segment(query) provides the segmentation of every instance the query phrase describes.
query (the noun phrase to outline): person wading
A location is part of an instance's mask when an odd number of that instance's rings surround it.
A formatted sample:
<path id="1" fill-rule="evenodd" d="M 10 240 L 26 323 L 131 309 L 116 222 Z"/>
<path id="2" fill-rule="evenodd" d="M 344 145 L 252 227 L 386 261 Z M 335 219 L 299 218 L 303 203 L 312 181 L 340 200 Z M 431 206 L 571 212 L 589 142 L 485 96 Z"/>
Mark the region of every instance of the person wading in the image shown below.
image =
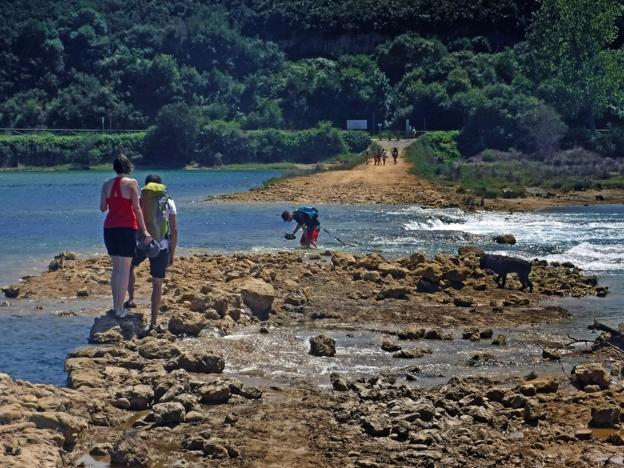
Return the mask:
<path id="1" fill-rule="evenodd" d="M 104 241 L 112 262 L 111 287 L 113 299 L 113 312 L 117 318 L 123 318 L 127 313 L 123 306 L 124 299 L 128 286 L 130 267 L 137 241 L 137 232 L 138 228 L 147 243 L 151 240 L 145 225 L 139 201 L 139 193 L 137 180 L 127 177 L 132 169 L 131 163 L 125 155 L 119 154 L 113 162 L 113 168 L 117 176 L 108 180 L 103 184 L 101 192 L 100 207 L 101 212 L 107 212 L 104 224 Z"/>
<path id="2" fill-rule="evenodd" d="M 301 246 L 308 247 L 317 248 L 318 237 L 320 232 L 320 223 L 317 209 L 312 207 L 302 207 L 292 212 L 288 211 L 284 211 L 281 215 L 284 222 L 296 221 L 297 225 L 292 233 L 287 233 L 285 237 L 288 239 L 294 239 L 296 234 L 300 228 L 303 232 L 300 241 Z"/>
<path id="3" fill-rule="evenodd" d="M 148 175 L 145 180 L 145 185 L 141 192 L 140 200 L 145 224 L 151 236 L 158 244 L 158 249 L 152 256 L 143 249 L 136 249 L 130 272 L 128 291 L 129 300 L 123 305 L 127 308 L 135 308 L 134 298 L 135 284 L 135 267 L 141 264 L 145 259 L 149 258 L 152 289 L 151 298 L 151 318 L 148 330 L 156 328 L 162 295 L 162 287 L 168 265 L 172 265 L 174 261 L 178 235 L 177 226 L 177 210 L 174 200 L 168 196 L 166 187 L 158 175 Z"/>

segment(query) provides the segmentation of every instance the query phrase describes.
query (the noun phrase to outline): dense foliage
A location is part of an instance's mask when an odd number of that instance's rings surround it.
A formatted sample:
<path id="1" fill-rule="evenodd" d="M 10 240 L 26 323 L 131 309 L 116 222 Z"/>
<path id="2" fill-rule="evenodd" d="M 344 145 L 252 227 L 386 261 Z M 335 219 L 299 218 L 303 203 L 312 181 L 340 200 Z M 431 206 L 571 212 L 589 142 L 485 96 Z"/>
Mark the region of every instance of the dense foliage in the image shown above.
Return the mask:
<path id="1" fill-rule="evenodd" d="M 557 148 L 579 145 L 619 158 L 624 114 L 624 53 L 621 48 L 622 0 L 390 0 L 383 2 L 368 0 L 170 0 L 152 3 L 139 0 L 25 0 L 3 4 L 0 28 L 0 127 L 148 129 L 141 150 L 146 161 L 162 164 L 182 164 L 187 162 L 313 160 L 323 157 L 321 149 L 343 149 L 345 139 L 322 122 L 344 129 L 347 119 L 367 119 L 371 128 L 405 129 L 407 120 L 415 129 L 458 130 L 457 146 L 464 157 L 489 149 L 508 150 L 512 147 L 541 160 Z M 249 146 L 251 141 L 261 141 L 260 147 Z"/>

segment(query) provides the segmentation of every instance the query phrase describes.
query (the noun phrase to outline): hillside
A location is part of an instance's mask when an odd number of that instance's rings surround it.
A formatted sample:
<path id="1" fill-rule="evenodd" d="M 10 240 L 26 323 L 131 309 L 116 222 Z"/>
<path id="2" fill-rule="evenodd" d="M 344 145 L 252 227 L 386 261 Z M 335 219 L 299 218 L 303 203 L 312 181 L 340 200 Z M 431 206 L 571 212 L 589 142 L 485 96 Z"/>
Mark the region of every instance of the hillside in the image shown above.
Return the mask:
<path id="1" fill-rule="evenodd" d="M 344 129 L 346 119 L 366 119 L 370 129 L 385 128 L 404 131 L 407 122 L 416 129 L 460 130 L 460 150 L 466 157 L 488 149 L 507 150 L 513 147 L 528 155 L 579 145 L 618 158 L 622 140 L 624 58 L 621 48 L 621 0 L 542 1 L 435 0 L 343 1 L 183 0 L 155 2 L 107 0 L 73 0 L 62 2 L 30 0 L 5 5 L 0 24 L 0 59 L 4 65 L 0 71 L 0 126 L 12 128 L 149 129 L 141 151 L 147 161 L 183 164 L 193 160 L 209 164 L 225 153 L 212 145 L 215 139 L 227 140 L 231 133 L 262 129 L 299 130 L 317 128 L 323 121 Z M 579 51 L 569 46 L 571 32 L 578 33 Z M 544 150 L 539 129 L 549 136 Z M 595 133 L 596 128 L 608 128 L 608 132 Z"/>

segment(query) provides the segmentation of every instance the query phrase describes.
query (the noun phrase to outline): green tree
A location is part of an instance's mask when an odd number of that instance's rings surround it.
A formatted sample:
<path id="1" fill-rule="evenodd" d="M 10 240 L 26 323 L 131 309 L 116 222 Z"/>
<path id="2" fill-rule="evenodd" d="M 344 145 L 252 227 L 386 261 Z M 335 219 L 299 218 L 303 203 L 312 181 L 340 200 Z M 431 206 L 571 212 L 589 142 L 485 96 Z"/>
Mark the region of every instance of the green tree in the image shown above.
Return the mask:
<path id="1" fill-rule="evenodd" d="M 189 107 L 182 103 L 166 104 L 159 112 L 156 120 L 156 124 L 148 129 L 144 142 L 144 154 L 147 163 L 162 165 L 185 165 L 193 159 L 198 131 L 197 119 Z"/>
<path id="2" fill-rule="evenodd" d="M 616 38 L 618 30 L 616 23 L 622 12 L 621 4 L 612 0 L 544 0 L 529 30 L 530 60 L 533 76 L 538 86 L 538 93 L 570 120 L 582 122 L 593 131 L 597 120 L 609 106 L 618 106 L 622 104 L 622 73 L 624 72 L 622 51 L 608 49 Z"/>

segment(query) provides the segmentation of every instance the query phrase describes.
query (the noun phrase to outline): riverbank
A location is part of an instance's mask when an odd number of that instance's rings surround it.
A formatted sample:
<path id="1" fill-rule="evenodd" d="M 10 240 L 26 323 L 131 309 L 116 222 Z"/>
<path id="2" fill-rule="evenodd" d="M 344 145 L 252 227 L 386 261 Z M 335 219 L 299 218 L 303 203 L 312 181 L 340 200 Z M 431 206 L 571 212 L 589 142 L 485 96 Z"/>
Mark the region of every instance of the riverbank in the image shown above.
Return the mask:
<path id="1" fill-rule="evenodd" d="M 576 192 L 548 192 L 536 190 L 537 195 L 518 198 L 505 198 L 485 199 L 461 193 L 451 185 L 441 185 L 411 173 L 411 163 L 404 158 L 405 149 L 413 140 L 377 141 L 390 154 L 393 147 L 397 147 L 400 152 L 397 164 L 393 164 L 392 158 L 388 158 L 385 165 L 375 166 L 372 160 L 367 164 L 362 164 L 348 171 L 327 171 L 304 176 L 285 178 L 265 187 L 245 192 L 214 197 L 214 199 L 244 202 L 271 202 L 286 201 L 299 204 L 335 203 L 342 204 L 415 204 L 430 208 L 459 208 L 470 211 L 479 210 L 493 211 L 526 212 L 551 207 L 574 205 L 603 204 L 613 204 L 624 203 L 624 190 L 619 189 L 599 190 L 591 190 Z"/>
<path id="2" fill-rule="evenodd" d="M 586 467 L 618 453 L 615 445 L 604 440 L 617 429 L 593 433 L 586 428 L 596 407 L 619 405 L 624 399 L 618 382 L 592 393 L 574 389 L 540 352 L 556 345 L 546 337 L 536 341 L 528 326 L 565 319 L 565 310 L 540 305 L 549 296 L 597 294 L 601 285 L 568 265 L 534 264 L 535 292 L 518 291 L 519 283 L 512 278 L 509 289 L 497 289 L 493 277 L 478 267 L 479 249 L 464 248 L 455 256 L 428 258 L 420 254 L 392 261 L 375 254 L 353 255 L 342 252 L 289 252 L 225 255 L 200 254 L 176 260 L 165 283 L 160 330 L 145 338 L 133 337 L 149 310 L 144 303 L 127 319 L 98 318 L 90 337 L 92 343 L 107 344 L 71 352 L 66 362 L 71 391 L 2 378 L 0 422 L 4 447 L 0 460 L 3 465 L 59 466 L 92 460 L 137 466 L 215 462 L 228 466 L 279 464 L 309 466 L 442 463 L 446 466 L 503 463 L 520 466 L 564 460 Z M 76 259 L 66 254 L 46 273 L 25 279 L 5 294 L 31 300 L 63 297 L 77 305 L 108 295 L 109 258 Z M 450 383 L 428 389 L 427 363 L 448 354 L 457 345 L 464 347 L 458 372 L 435 377 Z M 519 376 L 505 356 L 530 347 L 539 363 L 541 378 Z M 360 360 L 374 353 L 395 364 L 345 367 L 362 334 L 370 337 L 373 348 L 363 348 Z M 148 297 L 150 287 L 146 265 L 138 268 L 138 297 Z M 333 345 L 330 337 L 312 347 L 316 335 L 336 336 L 338 330 L 342 339 Z M 524 330 L 519 338 L 504 336 L 509 329 Z M 311 330 L 303 341 L 293 327 Z M 554 354 L 575 356 L 574 350 L 562 348 Z M 290 370 L 262 371 L 278 363 Z"/>

